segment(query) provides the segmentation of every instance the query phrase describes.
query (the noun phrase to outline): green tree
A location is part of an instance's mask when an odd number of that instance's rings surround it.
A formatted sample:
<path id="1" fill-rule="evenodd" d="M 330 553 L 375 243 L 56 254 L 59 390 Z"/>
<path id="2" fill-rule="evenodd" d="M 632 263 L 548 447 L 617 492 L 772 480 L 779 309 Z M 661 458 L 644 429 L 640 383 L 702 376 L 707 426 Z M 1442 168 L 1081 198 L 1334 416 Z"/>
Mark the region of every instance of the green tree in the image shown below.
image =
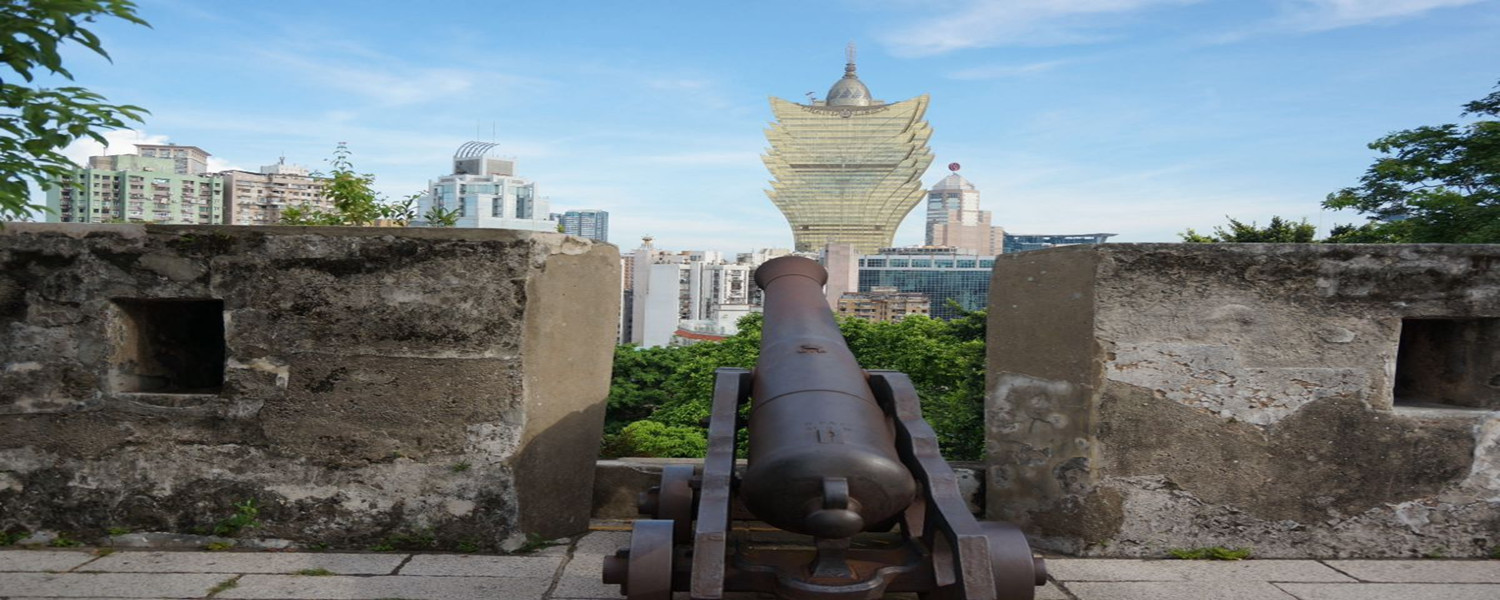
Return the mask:
<path id="1" fill-rule="evenodd" d="M 439 206 L 434 205 L 423 215 L 423 219 L 429 227 L 452 227 L 456 226 L 459 216 L 457 209 L 445 209 Z"/>
<path id="2" fill-rule="evenodd" d="M 763 315 L 753 313 L 738 322 L 739 332 L 721 342 L 707 342 L 686 346 L 643 349 L 624 345 L 617 349 L 606 421 L 605 456 L 635 455 L 701 457 L 699 442 L 706 438 L 703 424 L 709 415 L 715 370 L 720 367 L 754 367 L 758 357 Z M 937 432 L 943 454 L 950 459 L 977 460 L 983 456 L 984 311 L 967 311 L 951 322 L 916 316 L 892 324 L 851 319 L 840 320 L 840 329 L 856 359 L 864 368 L 899 370 L 910 376 L 923 403 L 924 416 Z M 635 425 L 643 421 L 655 423 L 661 427 Z M 668 451 L 683 454 L 659 454 Z"/>
<path id="3" fill-rule="evenodd" d="M 1202 235 L 1190 229 L 1179 235 L 1185 243 L 1310 243 L 1315 241 L 1316 227 L 1304 219 L 1295 223 L 1274 215 L 1265 228 L 1260 227 L 1253 221 L 1247 224 L 1230 217 L 1228 228 L 1215 227 L 1213 235 Z"/>
<path id="4" fill-rule="evenodd" d="M 1371 218 L 1367 226 L 1339 232 L 1354 241 L 1392 241 L 1418 243 L 1500 243 L 1500 120 L 1500 90 L 1484 98 L 1465 104 L 1462 116 L 1481 117 L 1472 123 L 1426 126 L 1392 133 L 1369 144 L 1369 148 L 1386 155 L 1375 160 L 1356 187 L 1345 188 L 1328 196 L 1322 206 L 1332 209 L 1352 208 Z"/>
<path id="5" fill-rule="evenodd" d="M 40 69 L 72 81 L 74 75 L 64 67 L 59 46 L 72 41 L 108 59 L 98 36 L 84 26 L 101 17 L 112 17 L 150 27 L 136 15 L 136 4 L 127 0 L 0 0 L 0 91 L 0 221 L 16 219 L 44 206 L 31 203 L 28 181 L 45 186 L 78 167 L 60 152 L 70 144 L 85 137 L 106 144 L 103 132 L 126 127 L 128 121 L 139 122 L 148 111 L 138 106 L 109 104 L 104 97 L 79 86 L 48 88 L 31 85 Z M 15 83 L 18 76 L 25 84 Z"/>
<path id="6" fill-rule="evenodd" d="M 355 171 L 351 158 L 352 152 L 345 143 L 339 142 L 330 161 L 331 171 L 326 177 L 327 181 L 320 193 L 320 197 L 332 203 L 334 211 L 325 211 L 306 205 L 288 208 L 282 211 L 280 223 L 284 225 L 327 226 L 368 226 L 376 224 L 377 220 L 384 220 L 398 226 L 407 226 L 415 216 L 415 205 L 420 194 L 409 195 L 397 202 L 388 202 L 373 189 L 375 178 L 373 174 L 360 174 Z"/>

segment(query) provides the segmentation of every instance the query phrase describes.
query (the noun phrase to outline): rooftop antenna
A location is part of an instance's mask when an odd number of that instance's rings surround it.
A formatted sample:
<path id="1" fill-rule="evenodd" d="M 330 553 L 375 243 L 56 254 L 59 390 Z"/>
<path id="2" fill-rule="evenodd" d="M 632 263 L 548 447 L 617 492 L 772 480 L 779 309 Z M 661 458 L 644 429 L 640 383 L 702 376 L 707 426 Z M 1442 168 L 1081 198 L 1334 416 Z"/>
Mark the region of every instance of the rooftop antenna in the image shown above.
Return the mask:
<path id="1" fill-rule="evenodd" d="M 492 135 L 491 142 L 497 142 L 497 129 L 496 122 L 492 120 Z"/>

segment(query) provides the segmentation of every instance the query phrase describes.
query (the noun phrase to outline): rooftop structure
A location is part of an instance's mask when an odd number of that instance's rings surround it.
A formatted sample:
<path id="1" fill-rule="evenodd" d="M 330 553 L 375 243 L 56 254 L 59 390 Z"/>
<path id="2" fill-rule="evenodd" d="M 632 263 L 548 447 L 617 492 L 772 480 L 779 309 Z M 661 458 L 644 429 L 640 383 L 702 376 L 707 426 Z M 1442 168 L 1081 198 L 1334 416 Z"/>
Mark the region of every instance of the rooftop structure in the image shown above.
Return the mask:
<path id="1" fill-rule="evenodd" d="M 174 144 L 135 144 L 138 154 L 144 157 L 172 159 L 174 166 L 174 172 L 178 174 L 191 175 L 201 175 L 208 172 L 207 161 L 210 154 L 204 150 L 195 146 L 181 146 Z"/>
<path id="2" fill-rule="evenodd" d="M 549 219 L 547 201 L 536 196 L 534 182 L 515 176 L 515 160 L 489 155 L 498 144 L 482 142 L 469 142 L 462 145 L 453 155 L 453 173 L 430 183 L 428 191 L 419 198 L 417 212 L 419 219 L 423 219 L 434 209 L 455 212 L 457 219 L 455 225 L 459 227 L 510 229 L 546 232 L 557 232 L 557 223 Z"/>
<path id="3" fill-rule="evenodd" d="M 857 75 L 852 44 L 843 77 L 831 87 L 826 100 L 800 104 L 774 97 L 769 100 L 776 119 L 765 132 L 771 147 L 762 158 L 774 179 L 767 194 L 791 225 L 796 251 L 813 251 L 829 243 L 851 243 L 859 253 L 891 245 L 898 224 L 923 197 L 920 178 L 933 159 L 927 144 L 932 129 L 923 119 L 929 96 L 889 104 L 871 97 L 869 90 Z"/>

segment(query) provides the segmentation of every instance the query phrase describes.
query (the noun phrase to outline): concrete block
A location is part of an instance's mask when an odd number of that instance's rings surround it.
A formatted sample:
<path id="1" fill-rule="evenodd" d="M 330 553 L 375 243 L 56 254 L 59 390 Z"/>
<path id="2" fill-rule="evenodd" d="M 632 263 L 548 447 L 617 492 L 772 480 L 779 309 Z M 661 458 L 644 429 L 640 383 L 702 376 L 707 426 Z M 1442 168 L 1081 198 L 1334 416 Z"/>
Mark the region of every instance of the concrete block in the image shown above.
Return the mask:
<path id="1" fill-rule="evenodd" d="M 1338 584 L 1283 583 L 1277 586 L 1300 600 L 1493 600 L 1500 597 L 1500 585 L 1490 584 Z"/>
<path id="2" fill-rule="evenodd" d="M 79 572 L 230 573 L 262 573 L 293 574 L 304 569 L 324 569 L 340 575 L 380 575 L 393 573 L 407 556 L 397 554 L 290 553 L 197 552 L 117 552 L 87 565 Z"/>
<path id="3" fill-rule="evenodd" d="M 1467 560 L 1332 560 L 1325 563 L 1362 581 L 1401 583 L 1500 583 L 1500 561 L 1488 560 L 1471 561 Z"/>
<path id="4" fill-rule="evenodd" d="M 1500 487 L 1500 389 L 1493 385 L 1500 367 L 1500 245 L 1170 244 L 1103 244 L 997 256 L 990 286 L 987 349 L 987 517 L 1020 524 L 1039 549 L 1076 556 L 1146 558 L 1163 556 L 1172 548 L 1250 546 L 1260 558 L 1394 558 L 1440 553 L 1454 557 L 1481 557 L 1492 544 L 1500 507 L 1489 501 Z"/>
<path id="5" fill-rule="evenodd" d="M 240 599 L 362 600 L 380 598 L 401 598 L 409 600 L 439 600 L 493 598 L 538 599 L 543 597 L 551 582 L 547 580 L 503 577 L 444 577 L 380 576 L 366 577 L 332 576 L 317 577 L 274 575 L 246 575 L 239 580 L 237 586 L 218 594 L 215 598 Z"/>
<path id="6" fill-rule="evenodd" d="M 229 577 L 221 574 L 147 574 L 79 573 L 50 574 L 42 573 L 0 573 L 0 589 L 9 597 L 33 596 L 44 597 L 87 598 L 91 597 L 120 599 L 127 598 L 196 598 L 206 596 L 210 589 Z"/>
<path id="7" fill-rule="evenodd" d="M 1269 583 L 1259 582 L 1084 582 L 1072 583 L 1064 582 L 1063 586 L 1079 600 L 1299 600 L 1294 596 L 1282 591 Z"/>
<path id="8" fill-rule="evenodd" d="M 52 550 L 0 550 L 0 572 L 13 572 L 68 571 L 97 558 L 92 554 L 86 551 Z"/>
<path id="9" fill-rule="evenodd" d="M 102 227 L 18 223 L 0 230 L 0 530 L 62 530 L 97 536 L 112 528 L 167 533 L 210 529 L 250 498 L 259 506 L 257 536 L 339 548 L 368 548 L 388 536 L 432 537 L 434 548 L 514 549 L 532 535 L 553 539 L 585 532 L 617 325 L 620 264 L 616 247 L 556 234 L 505 230 L 121 225 Z"/>
<path id="10" fill-rule="evenodd" d="M 403 576 L 452 576 L 529 578 L 550 580 L 555 576 L 566 557 L 562 556 L 488 556 L 423 554 L 414 556 L 402 566 L 399 574 Z"/>

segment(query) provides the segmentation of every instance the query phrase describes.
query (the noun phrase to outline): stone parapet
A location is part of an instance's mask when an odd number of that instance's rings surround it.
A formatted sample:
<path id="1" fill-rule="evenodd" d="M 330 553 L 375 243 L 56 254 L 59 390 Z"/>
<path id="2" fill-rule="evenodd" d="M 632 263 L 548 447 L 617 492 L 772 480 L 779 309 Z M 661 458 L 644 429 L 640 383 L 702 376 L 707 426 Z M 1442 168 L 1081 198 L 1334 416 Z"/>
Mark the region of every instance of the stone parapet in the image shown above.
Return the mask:
<path id="1" fill-rule="evenodd" d="M 1212 546 L 1253 547 L 1259 557 L 1485 556 L 1500 544 L 1500 269 L 1500 245 L 1141 244 L 1069 247 L 997 257 L 989 305 L 986 417 L 988 441 L 987 515 L 1023 524 L 1042 548 L 1091 556 L 1161 556 L 1167 549 Z"/>
<path id="2" fill-rule="evenodd" d="M 618 251 L 612 246 L 561 235 L 497 230 L 7 224 L 0 231 L 0 530 L 43 529 L 86 535 L 107 529 L 211 533 L 253 501 L 258 525 L 241 534 L 359 548 L 392 539 L 429 541 L 435 547 L 514 548 L 529 534 L 550 538 L 586 530 L 618 309 Z"/>

